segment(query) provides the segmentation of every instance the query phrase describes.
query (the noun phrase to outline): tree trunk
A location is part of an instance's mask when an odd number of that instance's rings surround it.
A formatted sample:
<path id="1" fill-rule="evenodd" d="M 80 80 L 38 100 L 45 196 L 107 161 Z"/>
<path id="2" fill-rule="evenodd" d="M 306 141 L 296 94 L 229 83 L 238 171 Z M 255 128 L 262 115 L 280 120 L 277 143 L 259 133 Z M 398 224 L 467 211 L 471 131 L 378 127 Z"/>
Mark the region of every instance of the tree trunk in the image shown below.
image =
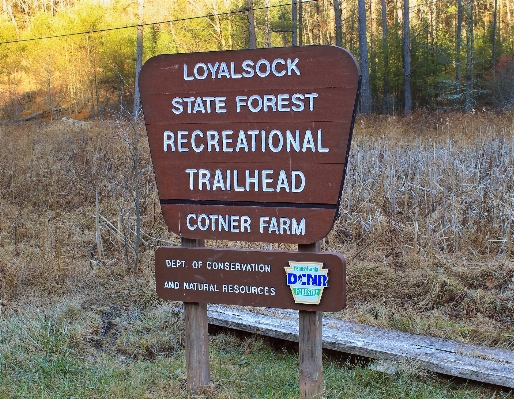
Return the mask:
<path id="1" fill-rule="evenodd" d="M 342 14 L 340 0 L 334 0 L 335 25 L 336 46 L 342 47 L 342 35 L 341 12 Z"/>
<path id="2" fill-rule="evenodd" d="M 463 11 L 462 8 L 462 0 L 458 0 L 457 20 L 456 35 L 456 67 L 455 78 L 457 85 L 457 94 L 460 95 L 460 83 L 461 75 L 460 77 L 461 59 L 461 54 L 462 30 Z"/>
<path id="3" fill-rule="evenodd" d="M 474 59 L 474 0 L 470 0 L 469 6 L 467 14 L 467 42 L 466 77 L 466 82 L 465 105 L 465 111 L 468 112 L 472 109 L 473 104 L 472 103 L 473 79 Z"/>
<path id="4" fill-rule="evenodd" d="M 292 3 L 292 46 L 297 46 L 298 44 L 297 36 L 298 30 L 298 19 L 297 17 L 298 13 L 297 4 L 297 0 L 293 0 Z"/>
<path id="5" fill-rule="evenodd" d="M 270 0 L 266 0 L 265 4 L 266 10 L 266 45 L 265 43 L 266 48 L 270 48 L 271 46 L 271 35 L 272 31 L 270 23 Z"/>
<path id="6" fill-rule="evenodd" d="M 133 117 L 137 118 L 139 110 L 140 104 L 140 94 L 138 81 L 139 75 L 142 65 L 142 58 L 143 36 L 143 27 L 142 23 L 143 19 L 143 12 L 144 0 L 139 0 L 139 24 L 137 28 L 137 52 L 135 77 L 134 98 Z"/>
<path id="7" fill-rule="evenodd" d="M 254 7 L 253 0 L 248 0 L 248 12 L 249 34 L 249 48 L 251 49 L 255 49 L 257 48 L 256 43 L 255 20 L 254 15 Z"/>
<path id="8" fill-rule="evenodd" d="M 284 28 L 281 32 L 282 34 L 283 47 L 287 47 L 287 38 L 286 33 Z M 281 7 L 280 12 L 280 20 L 282 21 L 282 25 L 285 26 L 286 22 L 286 19 L 282 9 Z"/>
<path id="9" fill-rule="evenodd" d="M 134 120 L 133 131 L 133 171 L 135 198 L 135 205 L 136 227 L 134 247 L 134 257 L 133 272 L 137 270 L 139 262 L 139 250 L 141 239 L 141 217 L 140 204 L 139 173 L 138 133 L 137 120 L 139 113 L 140 105 L 139 76 L 142 65 L 143 33 L 143 14 L 144 0 L 139 0 L 139 24 L 137 28 L 137 50 L 136 67 L 135 80 L 134 101 L 133 116 Z"/>
<path id="10" fill-rule="evenodd" d="M 498 4 L 497 0 L 494 0 L 493 20 L 492 33 L 492 68 L 493 78 L 495 75 L 495 68 L 497 56 L 496 42 L 497 22 L 497 12 Z"/>
<path id="11" fill-rule="evenodd" d="M 298 27 L 297 32 L 298 30 L 298 45 L 301 46 L 303 45 L 303 0 L 299 0 L 298 5 Z"/>
<path id="12" fill-rule="evenodd" d="M 358 21 L 359 43 L 360 66 L 362 79 L 361 82 L 361 114 L 367 114 L 371 113 L 370 81 L 369 78 L 369 67 L 368 52 L 366 28 L 366 19 L 365 0 L 358 0 Z"/>
<path id="13" fill-rule="evenodd" d="M 381 0 L 382 31 L 382 39 L 384 63 L 384 70 L 383 77 L 384 75 L 383 90 L 383 113 L 387 114 L 389 110 L 388 102 L 389 92 L 388 82 L 389 70 L 389 53 L 387 37 L 387 19 L 386 0 Z"/>
<path id="14" fill-rule="evenodd" d="M 411 60 L 410 49 L 410 31 L 409 4 L 409 0 L 404 0 L 403 25 L 403 44 L 404 66 L 404 110 L 407 115 L 410 115 L 412 112 L 412 105 L 411 82 L 411 69 L 410 64 Z"/>

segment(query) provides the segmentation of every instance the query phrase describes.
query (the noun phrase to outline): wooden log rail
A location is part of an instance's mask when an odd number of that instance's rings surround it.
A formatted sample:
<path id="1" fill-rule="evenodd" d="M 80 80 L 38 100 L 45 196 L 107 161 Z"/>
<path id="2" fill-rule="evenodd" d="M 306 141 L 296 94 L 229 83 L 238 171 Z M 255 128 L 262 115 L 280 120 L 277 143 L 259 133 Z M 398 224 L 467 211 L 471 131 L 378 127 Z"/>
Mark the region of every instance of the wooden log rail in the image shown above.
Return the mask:
<path id="1" fill-rule="evenodd" d="M 461 343 L 455 341 L 401 332 L 323 317 L 323 348 L 378 359 L 410 361 L 426 369 L 439 373 L 506 387 L 514 388 L 514 351 Z M 218 305 L 208 305 L 208 319 L 211 324 L 286 340 L 298 342 L 298 312 L 278 309 L 259 309 L 257 314 L 246 310 Z"/>

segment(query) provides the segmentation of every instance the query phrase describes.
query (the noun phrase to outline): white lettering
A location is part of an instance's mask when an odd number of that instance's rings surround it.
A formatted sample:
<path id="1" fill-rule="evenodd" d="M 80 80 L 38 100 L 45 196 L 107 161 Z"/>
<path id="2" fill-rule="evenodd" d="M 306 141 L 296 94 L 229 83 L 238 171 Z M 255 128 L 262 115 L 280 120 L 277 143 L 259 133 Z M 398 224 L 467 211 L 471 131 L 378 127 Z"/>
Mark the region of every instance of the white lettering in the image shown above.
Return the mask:
<path id="1" fill-rule="evenodd" d="M 273 173 L 273 170 L 263 170 L 262 173 L 262 191 L 267 192 L 272 192 L 274 191 L 273 188 L 267 187 L 267 184 L 272 182 L 273 180 L 272 178 L 268 178 L 268 175 Z"/>
<path id="2" fill-rule="evenodd" d="M 281 132 L 277 130 L 272 130 L 269 135 L 268 138 L 268 145 L 271 151 L 277 153 L 275 152 L 280 152 L 283 146 L 283 137 Z M 278 145 L 275 147 L 273 143 L 273 139 L 275 135 L 278 139 Z"/>
<path id="3" fill-rule="evenodd" d="M 242 76 L 241 74 L 237 74 L 235 71 L 235 63 L 233 62 L 231 62 L 231 77 L 234 78 L 241 78 Z"/>
<path id="4" fill-rule="evenodd" d="M 188 76 L 187 68 L 187 64 L 184 64 L 184 80 L 189 81 L 187 80 L 192 80 L 195 78 L 192 76 Z"/>
<path id="5" fill-rule="evenodd" d="M 168 150 L 168 145 L 171 146 L 171 151 L 175 151 L 174 138 L 174 133 L 170 131 L 165 131 L 164 134 L 164 152 L 167 152 Z"/>
<path id="6" fill-rule="evenodd" d="M 182 113 L 183 112 L 182 99 L 183 98 L 175 97 L 172 101 L 172 103 L 175 108 L 173 109 L 172 110 L 173 113 L 178 114 Z"/>
<path id="7" fill-rule="evenodd" d="M 213 145 L 218 153 L 219 151 L 219 144 L 218 146 L 219 135 L 217 131 L 213 131 L 211 130 L 207 132 L 207 139 L 208 151 L 211 152 L 212 152 L 212 147 Z"/>
<path id="8" fill-rule="evenodd" d="M 190 148 L 184 147 L 181 145 L 184 144 L 188 142 L 187 138 L 185 138 L 183 137 L 189 133 L 186 131 L 178 131 L 177 136 L 178 151 L 181 152 L 188 152 Z"/>
<path id="9" fill-rule="evenodd" d="M 301 192 L 305 189 L 306 183 L 306 179 L 304 173 L 298 170 L 287 172 L 284 170 L 277 171 L 273 170 L 246 170 L 242 171 L 229 169 L 224 172 L 220 169 L 216 169 L 212 174 L 208 169 L 186 169 L 185 171 L 189 176 L 189 186 L 190 190 L 198 190 L 217 191 L 215 190 L 229 191 L 233 190 L 239 192 L 259 191 L 266 192 L 279 192 L 282 190 L 295 193 Z M 211 177 L 213 177 L 212 186 L 211 183 Z"/>
<path id="10" fill-rule="evenodd" d="M 220 79 L 223 77 L 230 78 L 230 74 L 228 70 L 228 68 L 225 62 L 221 62 L 218 74 L 218 79 Z"/>
<path id="11" fill-rule="evenodd" d="M 232 135 L 233 131 L 231 130 L 225 130 L 223 131 L 222 131 L 223 151 L 226 152 L 232 152 L 233 150 L 233 148 L 228 147 L 228 144 L 232 143 L 232 139 L 226 136 Z"/>
<path id="12" fill-rule="evenodd" d="M 192 225 L 190 222 L 192 218 L 196 219 L 196 215 L 194 214 L 188 214 L 186 221 L 187 226 L 189 230 L 194 230 L 196 229 L 196 225 Z"/>
<path id="13" fill-rule="evenodd" d="M 300 72 L 298 69 L 296 65 L 298 63 L 299 59 L 297 58 L 292 62 L 291 63 L 291 59 L 288 58 L 287 61 L 287 67 L 288 75 L 291 76 L 293 70 L 299 76 L 300 76 Z"/>
<path id="14" fill-rule="evenodd" d="M 202 80 L 206 78 L 208 74 L 208 70 L 207 66 L 203 63 L 199 63 L 195 65 L 194 70 L 194 75 L 196 79 Z M 199 74 L 199 69 L 202 68 L 203 70 L 203 74 Z"/>
<path id="15" fill-rule="evenodd" d="M 318 129 L 317 135 L 318 141 L 318 152 L 329 152 L 329 148 L 324 148 L 322 145 L 322 129 Z"/>
<path id="16" fill-rule="evenodd" d="M 208 63 L 208 67 L 211 72 L 211 78 L 214 79 L 215 79 L 215 74 L 217 69 L 219 65 L 219 63 L 217 62 L 213 65 L 210 63 Z"/>
<path id="17" fill-rule="evenodd" d="M 250 111 L 255 113 L 260 111 L 262 108 L 262 100 L 260 96 L 256 95 L 252 95 L 248 100 L 248 102 L 247 104 Z M 254 105 L 254 100 L 257 100 L 256 105 L 255 107 Z"/>
<path id="18" fill-rule="evenodd" d="M 283 59 L 279 58 L 277 59 L 275 59 L 272 63 L 272 70 L 274 75 L 278 77 L 284 76 L 286 72 L 286 70 L 285 69 L 280 72 L 276 70 L 277 64 L 279 64 L 286 65 L 286 63 Z"/>
<path id="19" fill-rule="evenodd" d="M 292 192 L 302 192 L 305 187 L 305 177 L 302 171 L 292 171 L 291 175 L 292 177 Z M 301 182 L 299 188 L 297 185 L 297 177 L 299 177 Z"/>
<path id="20" fill-rule="evenodd" d="M 247 142 L 246 137 L 243 130 L 240 130 L 236 147 L 236 152 L 239 152 L 242 147 L 247 153 L 249 151 Z"/>
<path id="21" fill-rule="evenodd" d="M 286 192 L 289 192 L 289 186 L 286 174 L 284 170 L 281 170 L 280 173 L 278 180 L 276 191 L 279 192 L 281 188 L 284 188 Z"/>
<path id="22" fill-rule="evenodd" d="M 203 80 L 209 75 L 214 79 L 230 78 L 234 79 L 245 78 L 251 78 L 256 75 L 262 78 L 265 78 L 272 74 L 277 77 L 281 77 L 286 75 L 291 76 L 294 74 L 300 77 L 300 71 L 298 67 L 299 58 L 285 60 L 280 57 L 271 61 L 265 59 L 261 59 L 255 63 L 251 60 L 245 60 L 241 63 L 242 73 L 238 73 L 235 62 L 230 62 L 230 69 L 226 61 L 205 64 L 201 62 L 197 63 L 193 69 L 193 74 L 189 76 L 188 65 L 184 63 L 184 80 L 189 81 L 196 79 Z"/>
<path id="23" fill-rule="evenodd" d="M 279 94 L 278 97 L 278 111 L 282 112 L 286 112 L 290 111 L 290 107 L 286 107 L 289 103 L 289 94 Z"/>
<path id="24" fill-rule="evenodd" d="M 299 225 L 294 217 L 292 220 L 292 227 L 291 234 L 301 235 L 305 235 L 305 220 L 306 219 L 302 218 Z"/>
<path id="25" fill-rule="evenodd" d="M 254 64 L 254 62 L 250 60 L 244 60 L 242 64 L 242 68 L 246 71 L 241 74 L 246 78 L 250 78 L 254 76 L 254 69 L 252 68 Z"/>
<path id="26" fill-rule="evenodd" d="M 297 129 L 293 130 L 287 129 L 284 133 L 276 129 L 272 129 L 268 132 L 265 130 L 239 130 L 237 140 L 233 138 L 234 130 L 223 130 L 220 132 L 213 130 L 209 130 L 205 133 L 200 130 L 171 132 L 173 131 L 163 131 L 163 147 L 164 152 L 187 152 L 191 150 L 197 153 L 205 151 L 212 152 L 258 152 L 264 153 L 268 152 L 277 153 L 284 151 L 291 152 L 316 152 L 325 153 L 330 151 L 330 147 L 323 147 L 323 133 L 321 128 L 317 130 L 315 139 L 312 131 L 308 129 L 303 132 Z M 260 134 L 260 140 L 257 138 Z"/>
<path id="27" fill-rule="evenodd" d="M 282 234 L 305 235 L 305 220 L 303 217 L 299 223 L 295 218 L 289 219 L 290 218 L 280 217 L 277 221 L 276 217 L 261 216 L 260 219 L 260 230 L 259 230 L 261 234 Z"/>
<path id="28" fill-rule="evenodd" d="M 216 113 L 226 113 L 227 111 L 225 108 L 225 103 L 226 97 L 216 97 L 215 99 L 215 103 Z"/>
<path id="29" fill-rule="evenodd" d="M 246 102 L 247 96 L 236 96 L 236 112 L 240 112 L 242 106 L 246 105 Z"/>
<path id="30" fill-rule="evenodd" d="M 256 67 L 255 69 L 258 76 L 262 77 L 266 77 L 269 75 L 271 67 L 269 62 L 267 60 L 263 59 L 262 59 L 257 62 Z M 260 67 L 264 64 L 265 68 L 264 72 L 263 72 Z"/>
<path id="31" fill-rule="evenodd" d="M 202 190 L 203 184 L 205 184 L 207 190 L 210 190 L 210 174 L 209 170 L 204 169 L 200 169 L 199 172 L 199 190 Z"/>
<path id="32" fill-rule="evenodd" d="M 226 97 L 221 96 L 217 97 L 206 96 L 204 97 L 175 97 L 172 101 L 173 109 L 172 107 L 172 112 L 177 115 L 182 114 L 185 110 L 188 114 L 205 113 L 212 113 L 213 109 L 212 105 L 214 101 L 215 107 L 215 113 L 226 113 Z M 185 109 L 183 103 L 187 103 L 187 107 Z"/>
<path id="33" fill-rule="evenodd" d="M 225 184 L 223 178 L 223 176 L 221 170 L 217 169 L 215 173 L 215 176 L 213 184 L 213 190 L 215 190 L 219 187 L 221 190 L 225 191 Z"/>
<path id="34" fill-rule="evenodd" d="M 186 173 L 189 173 L 190 189 L 191 190 L 195 189 L 194 188 L 194 175 L 197 171 L 197 169 L 185 169 Z"/>
<path id="35" fill-rule="evenodd" d="M 224 231 L 238 233 L 251 232 L 251 218 L 245 215 L 241 216 L 237 215 L 198 214 L 191 213 L 186 216 L 186 225 L 188 229 L 192 231 L 198 229 L 202 231 L 210 230 L 219 232 Z M 181 265 L 185 268 L 185 263 Z M 176 261 L 180 263 L 185 261 Z"/>
<path id="36" fill-rule="evenodd" d="M 246 107 L 252 112 L 256 113 L 262 110 L 265 112 L 271 111 L 276 112 L 290 112 L 291 110 L 295 112 L 301 112 L 305 110 L 308 101 L 308 107 L 310 111 L 314 111 L 314 99 L 318 97 L 318 93 L 308 93 L 306 94 L 296 93 L 292 95 L 286 93 L 276 95 L 272 94 L 266 94 L 262 96 L 255 94 L 250 96 L 250 97 L 243 95 L 236 96 L 236 112 L 242 112 L 243 108 Z"/>
<path id="37" fill-rule="evenodd" d="M 195 130 L 192 135 L 191 138 L 191 145 L 194 151 L 196 152 L 200 152 L 203 150 L 204 146 L 204 144 L 202 144 L 198 147 L 197 148 L 196 141 L 196 136 L 200 136 L 202 138 L 204 137 L 203 132 L 202 132 L 199 130 Z"/>

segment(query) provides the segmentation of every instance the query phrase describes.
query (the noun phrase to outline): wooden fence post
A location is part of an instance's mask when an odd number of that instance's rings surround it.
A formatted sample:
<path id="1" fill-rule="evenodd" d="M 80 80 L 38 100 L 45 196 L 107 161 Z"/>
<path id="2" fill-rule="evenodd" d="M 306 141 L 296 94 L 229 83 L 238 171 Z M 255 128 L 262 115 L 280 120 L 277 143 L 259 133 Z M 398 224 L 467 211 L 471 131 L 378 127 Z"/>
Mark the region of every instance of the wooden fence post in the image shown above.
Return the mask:
<path id="1" fill-rule="evenodd" d="M 210 381 L 209 351 L 208 332 L 207 303 L 184 302 L 185 328 L 186 364 L 187 374 L 187 385 L 189 390 L 193 392 L 197 391 L 209 385 Z M 200 247 L 204 246 L 204 240 L 181 238 L 181 247 Z"/>
<path id="2" fill-rule="evenodd" d="M 322 311 L 305 311 L 299 310 L 299 352 L 300 374 L 300 397 L 303 399 L 311 399 L 322 398 L 323 389 L 322 376 Z M 310 244 L 298 245 L 298 252 L 320 252 L 320 241 Z"/>

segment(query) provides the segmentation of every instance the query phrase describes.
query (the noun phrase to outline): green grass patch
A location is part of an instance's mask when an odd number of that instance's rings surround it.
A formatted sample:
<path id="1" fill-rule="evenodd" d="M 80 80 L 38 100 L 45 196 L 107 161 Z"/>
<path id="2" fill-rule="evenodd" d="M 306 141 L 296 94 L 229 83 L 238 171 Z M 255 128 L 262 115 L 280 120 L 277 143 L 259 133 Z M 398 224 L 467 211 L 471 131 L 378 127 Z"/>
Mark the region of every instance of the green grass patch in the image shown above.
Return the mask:
<path id="1" fill-rule="evenodd" d="M 186 388 L 183 324 L 181 316 L 168 304 L 145 308 L 118 308 L 82 309 L 78 303 L 68 302 L 46 310 L 38 309 L 6 314 L 0 318 L 0 398 L 191 398 Z M 298 356 L 294 351 L 284 348 L 278 349 L 265 338 L 252 336 L 242 337 L 222 332 L 210 337 L 211 378 L 214 385 L 209 391 L 194 397 L 209 398 L 299 398 Z M 324 361 L 325 398 L 504 398 L 513 397 L 507 391 L 439 377 L 408 364 L 394 364 L 385 372 L 364 363 L 354 365 L 327 356 Z"/>

